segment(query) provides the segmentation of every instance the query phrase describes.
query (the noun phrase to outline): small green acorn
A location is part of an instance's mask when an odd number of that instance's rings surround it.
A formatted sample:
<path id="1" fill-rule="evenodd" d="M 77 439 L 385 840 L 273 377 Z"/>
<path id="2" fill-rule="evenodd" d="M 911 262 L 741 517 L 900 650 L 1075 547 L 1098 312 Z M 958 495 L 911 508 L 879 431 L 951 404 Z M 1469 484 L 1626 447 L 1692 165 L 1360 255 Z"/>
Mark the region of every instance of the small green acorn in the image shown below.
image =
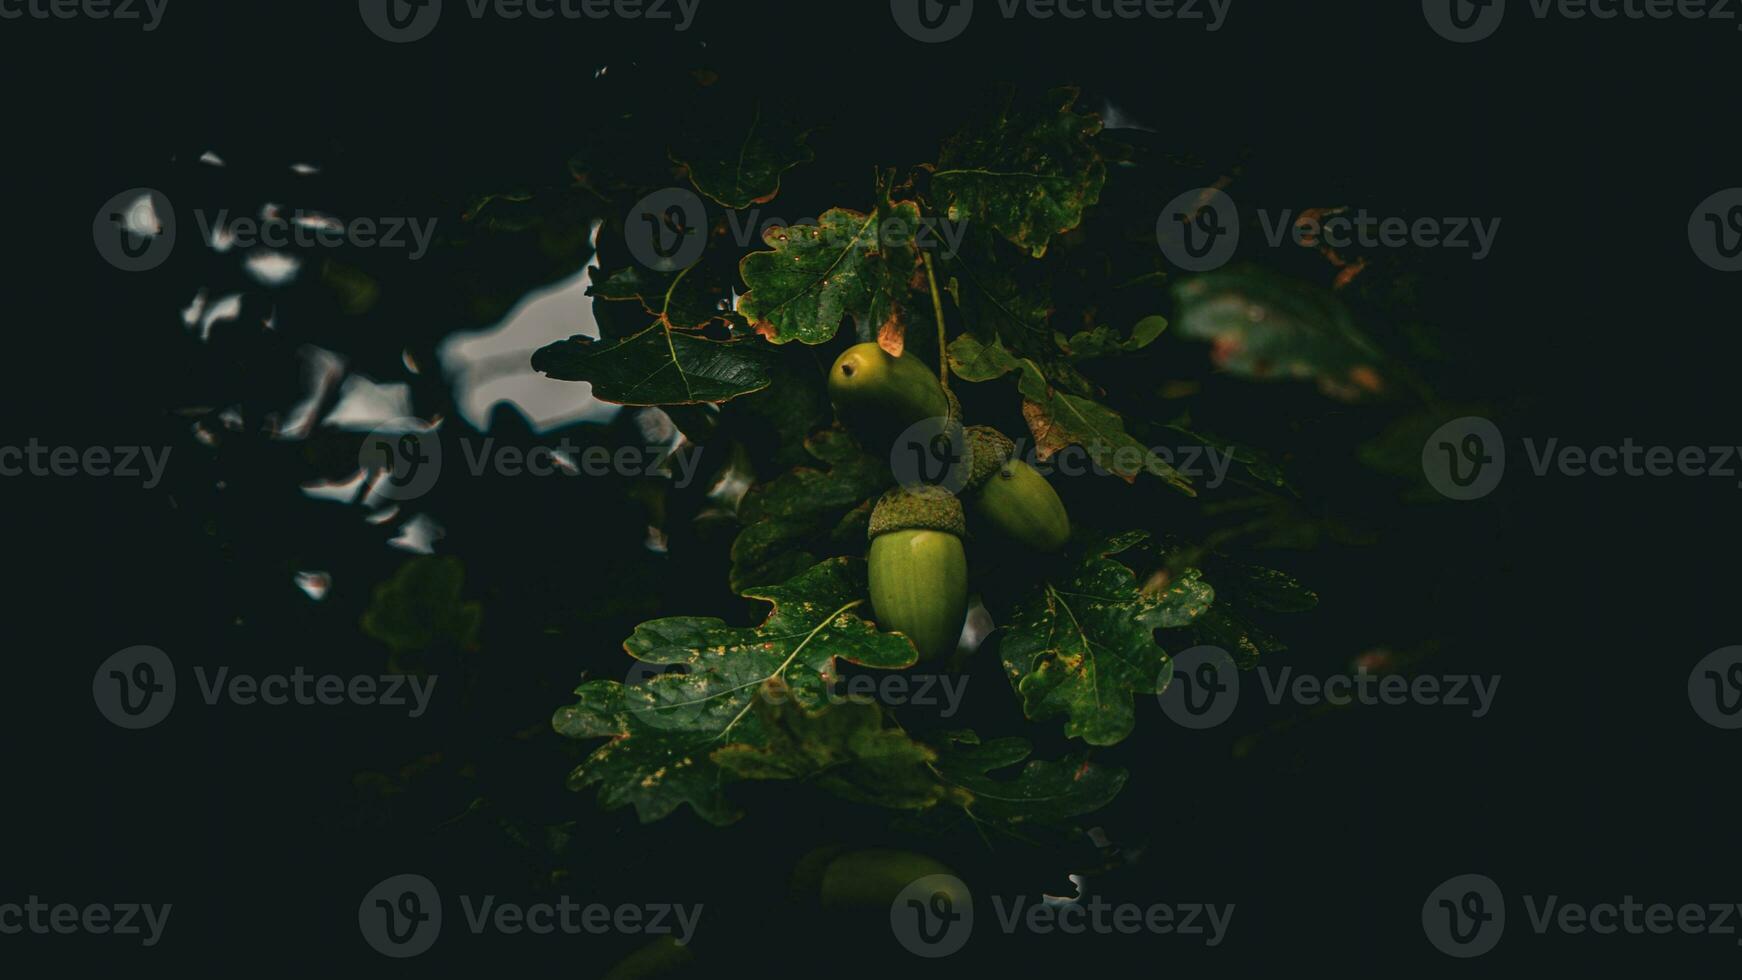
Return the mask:
<path id="1" fill-rule="evenodd" d="M 918 880 L 940 876 L 936 883 L 951 897 L 957 908 L 971 904 L 971 897 L 957 890 L 963 885 L 950 868 L 925 855 L 893 849 L 872 849 L 847 853 L 833 859 L 822 874 L 819 898 L 824 909 L 843 911 L 870 910 L 884 914 L 907 887 Z M 944 875 L 953 881 L 941 880 Z"/>
<path id="2" fill-rule="evenodd" d="M 891 356 L 874 341 L 851 346 L 836 359 L 828 376 L 829 397 L 842 421 L 879 451 L 910 426 L 927 419 L 960 417 L 954 397 L 942 386 L 933 371 L 914 356 Z"/>
<path id="3" fill-rule="evenodd" d="M 976 522 L 1037 552 L 1055 552 L 1068 541 L 1070 534 L 1069 516 L 1060 498 L 1045 477 L 1014 455 L 1014 443 L 995 428 L 972 425 L 964 431 L 971 456 L 971 472 L 964 494 Z"/>
<path id="4" fill-rule="evenodd" d="M 876 621 L 882 629 L 903 633 L 913 643 L 923 661 L 944 657 L 955 651 L 967 614 L 967 562 L 962 540 L 966 532 L 962 506 L 948 490 L 933 486 L 890 489 L 879 501 L 870 517 L 869 588 Z"/>

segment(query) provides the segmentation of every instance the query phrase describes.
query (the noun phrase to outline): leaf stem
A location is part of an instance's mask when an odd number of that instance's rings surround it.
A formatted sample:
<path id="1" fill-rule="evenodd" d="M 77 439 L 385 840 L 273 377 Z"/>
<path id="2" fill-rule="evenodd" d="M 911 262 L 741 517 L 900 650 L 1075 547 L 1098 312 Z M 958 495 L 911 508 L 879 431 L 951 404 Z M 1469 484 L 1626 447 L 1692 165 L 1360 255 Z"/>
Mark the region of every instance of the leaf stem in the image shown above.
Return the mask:
<path id="1" fill-rule="evenodd" d="M 926 271 L 931 299 L 935 315 L 939 358 L 938 368 L 940 384 L 947 390 L 949 386 L 949 375 L 946 327 L 940 292 L 935 275 L 934 267 L 930 252 L 922 249 L 921 255 Z"/>

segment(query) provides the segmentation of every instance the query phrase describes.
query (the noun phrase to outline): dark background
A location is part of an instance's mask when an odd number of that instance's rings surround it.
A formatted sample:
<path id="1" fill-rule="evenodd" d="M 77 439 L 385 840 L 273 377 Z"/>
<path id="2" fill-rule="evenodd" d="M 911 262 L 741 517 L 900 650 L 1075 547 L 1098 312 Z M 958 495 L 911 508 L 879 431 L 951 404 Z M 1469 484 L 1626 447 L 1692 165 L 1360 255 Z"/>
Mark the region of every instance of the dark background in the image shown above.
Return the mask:
<path id="1" fill-rule="evenodd" d="M 1493 40 L 1459 47 L 1432 35 L 1415 3 L 1236 3 L 1222 31 L 1090 21 L 1058 27 L 979 16 L 963 39 L 926 47 L 898 32 L 884 3 L 706 3 L 687 35 L 637 23 L 476 23 L 450 14 L 433 38 L 401 48 L 369 35 L 351 3 L 172 3 L 158 32 L 86 21 L 0 22 L 7 87 L 11 382 L 3 390 L 6 443 L 174 445 L 171 480 L 154 492 L 122 480 L 6 480 L 11 567 L 4 900 L 175 902 L 163 946 L 142 952 L 113 937 L 0 937 L 0 961 L 165 962 L 250 969 L 554 969 L 594 976 L 633 945 L 613 937 L 478 939 L 454 930 L 430 955 L 396 966 L 361 943 L 354 903 L 378 879 L 411 870 L 450 893 L 707 904 L 697 948 L 710 970 L 868 972 L 881 954 L 847 924 L 815 921 L 783 904 L 790 867 L 809 847 L 834 840 L 929 848 L 801 789 L 752 794 L 744 824 L 717 831 L 684 814 L 646 828 L 561 788 L 570 750 L 537 727 L 560 691 L 615 650 L 627 624 L 722 601 L 717 555 L 689 568 L 642 557 L 638 527 L 569 488 L 475 487 L 442 547 L 467 557 L 495 661 L 483 688 L 441 689 L 427 726 L 384 724 L 364 710 L 185 709 L 143 734 L 111 728 L 89 702 L 91 666 L 119 648 L 149 642 L 185 663 L 233 664 L 237 670 L 381 671 L 383 650 L 356 630 L 356 616 L 400 560 L 361 521 L 302 503 L 281 464 L 264 454 L 201 455 L 173 409 L 296 381 L 280 351 L 197 345 L 175 315 L 188 299 L 186 265 L 128 277 L 103 264 L 90 245 L 90 214 L 123 187 L 185 187 L 189 161 L 211 148 L 230 161 L 235 199 L 273 195 L 246 182 L 301 158 L 328 161 L 330 195 L 379 215 L 558 167 L 626 90 L 592 83 L 600 64 L 625 77 L 710 63 L 741 84 L 787 88 L 837 121 L 828 144 L 914 162 L 956 125 L 968 95 L 998 81 L 1082 84 L 1209 161 L 1238 160 L 1281 200 L 1350 193 L 1383 212 L 1504 217 L 1496 254 L 1483 264 L 1430 255 L 1429 313 L 1467 342 L 1456 394 L 1493 405 L 1522 475 L 1520 438 L 1682 445 L 1734 444 L 1730 346 L 1736 284 L 1689 253 L 1684 226 L 1695 203 L 1738 180 L 1727 92 L 1740 35 L 1721 23 L 1536 22 L 1517 9 Z M 1077 964 L 1149 971 L 1202 966 L 1453 972 L 1548 963 L 1675 964 L 1679 975 L 1708 976 L 1737 953 L 1726 937 L 1534 937 L 1519 902 L 1500 950 L 1471 964 L 1441 958 L 1421 938 L 1420 902 L 1451 874 L 1488 873 L 1508 892 L 1590 901 L 1733 902 L 1741 884 L 1731 805 L 1736 738 L 1699 723 L 1684 697 L 1691 664 L 1734 639 L 1732 481 L 1513 477 L 1484 502 L 1414 511 L 1376 546 L 1300 557 L 1322 608 L 1287 625 L 1302 662 L 1331 666 L 1372 645 L 1434 637 L 1440 671 L 1502 674 L 1496 712 L 1483 722 L 1425 709 L 1349 714 L 1269 735 L 1237 762 L 1234 743 L 1270 722 L 1258 710 L 1211 734 L 1182 733 L 1141 712 L 1137 736 L 1110 756 L 1135 771 L 1125 795 L 1091 821 L 1147 853 L 1096 884 L 1113 901 L 1231 901 L 1239 907 L 1227 946 L 1207 953 L 1168 938 L 1057 936 L 975 942 L 944 966 L 887 958 L 900 970 Z M 1063 891 L 1067 854 L 973 847 L 971 838 L 928 847 L 970 880 L 1011 892 Z M 596 632 L 539 639 L 509 625 L 604 581 L 647 581 L 651 607 L 573 616 Z M 557 820 L 578 820 L 570 877 L 552 891 L 549 858 L 512 835 Z M 443 751 L 429 782 L 384 803 L 353 780 Z M 336 593 L 317 607 L 289 585 L 293 570 L 333 567 Z M 328 338 L 379 362 L 403 346 L 396 337 Z"/>

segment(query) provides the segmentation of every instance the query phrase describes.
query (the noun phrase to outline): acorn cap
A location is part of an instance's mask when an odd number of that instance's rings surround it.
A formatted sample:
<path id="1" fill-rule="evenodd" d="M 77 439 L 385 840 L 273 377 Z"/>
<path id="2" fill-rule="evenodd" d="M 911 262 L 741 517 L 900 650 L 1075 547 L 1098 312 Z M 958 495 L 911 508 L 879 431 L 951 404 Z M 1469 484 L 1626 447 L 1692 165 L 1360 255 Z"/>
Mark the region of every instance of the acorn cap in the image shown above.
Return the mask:
<path id="1" fill-rule="evenodd" d="M 948 423 L 952 426 L 958 426 L 962 424 L 963 412 L 959 400 L 952 390 L 947 387 L 943 389 L 949 408 Z"/>
<path id="2" fill-rule="evenodd" d="M 874 539 L 881 534 L 894 531 L 919 529 L 943 531 L 963 538 L 967 535 L 962 505 L 951 492 L 939 486 L 920 485 L 912 487 L 899 487 L 886 492 L 878 501 L 869 520 L 868 539 Z"/>
<path id="3" fill-rule="evenodd" d="M 964 431 L 971 462 L 971 470 L 965 489 L 970 492 L 978 490 L 992 475 L 999 471 L 1015 452 L 1015 443 L 999 431 L 989 426 L 970 426 Z"/>

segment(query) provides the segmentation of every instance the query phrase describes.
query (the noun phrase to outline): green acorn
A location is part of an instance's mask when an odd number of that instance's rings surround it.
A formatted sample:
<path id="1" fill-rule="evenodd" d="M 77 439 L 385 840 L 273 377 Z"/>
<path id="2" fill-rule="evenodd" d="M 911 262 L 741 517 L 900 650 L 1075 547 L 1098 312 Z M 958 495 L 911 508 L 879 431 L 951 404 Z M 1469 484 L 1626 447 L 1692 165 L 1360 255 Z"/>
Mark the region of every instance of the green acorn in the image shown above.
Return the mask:
<path id="1" fill-rule="evenodd" d="M 844 854 L 832 860 L 823 873 L 820 890 L 821 903 L 825 909 L 836 910 L 866 909 L 884 913 L 909 885 L 918 880 L 934 876 L 956 877 L 950 868 L 927 856 L 906 851 L 887 849 L 872 849 Z M 972 900 L 964 893 L 954 894 L 961 883 L 958 877 L 954 882 L 936 882 L 950 894 L 957 908 L 967 906 Z"/>
<path id="2" fill-rule="evenodd" d="M 925 661 L 944 657 L 955 651 L 967 613 L 967 562 L 962 540 L 966 532 L 962 507 L 951 492 L 933 485 L 891 489 L 880 499 L 870 518 L 869 587 L 875 618 L 882 629 L 904 633 Z"/>
<path id="3" fill-rule="evenodd" d="M 840 418 L 879 452 L 910 426 L 926 419 L 960 417 L 954 397 L 941 385 L 936 375 L 919 359 L 909 356 L 891 356 L 873 341 L 848 347 L 835 361 L 828 376 L 829 396 Z"/>
<path id="4" fill-rule="evenodd" d="M 1068 541 L 1070 534 L 1069 516 L 1061 500 L 1046 478 L 1025 462 L 1015 457 L 1013 442 L 997 430 L 986 426 L 971 426 L 964 431 L 971 456 L 971 474 L 964 493 L 976 522 L 1037 552 L 1054 552 Z"/>

